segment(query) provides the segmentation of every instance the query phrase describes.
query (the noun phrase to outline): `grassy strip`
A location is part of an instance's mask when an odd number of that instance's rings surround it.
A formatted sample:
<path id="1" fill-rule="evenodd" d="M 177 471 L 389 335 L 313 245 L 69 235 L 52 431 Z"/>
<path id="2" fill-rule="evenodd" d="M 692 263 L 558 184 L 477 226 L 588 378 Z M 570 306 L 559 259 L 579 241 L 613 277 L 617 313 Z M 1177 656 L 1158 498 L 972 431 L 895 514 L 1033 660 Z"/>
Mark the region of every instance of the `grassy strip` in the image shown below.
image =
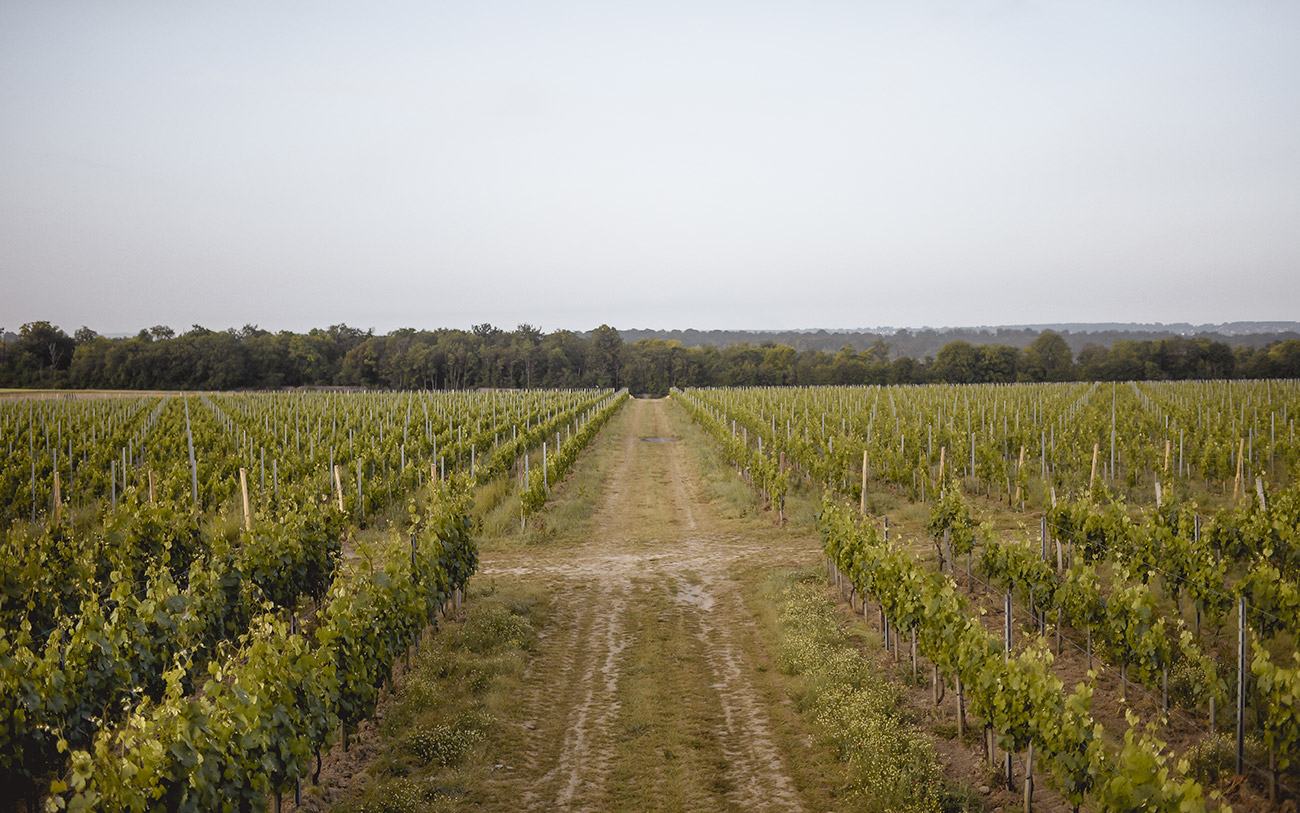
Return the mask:
<path id="1" fill-rule="evenodd" d="M 521 531 L 521 485 L 512 473 L 478 486 L 475 493 L 475 516 L 479 523 L 481 548 L 524 546 L 553 541 L 557 536 L 581 537 L 595 507 L 610 458 L 623 452 L 618 444 L 624 422 L 629 420 L 630 409 L 619 408 L 580 452 L 581 465 L 573 465 L 561 481 L 552 483 L 554 499 L 548 502 L 541 512 L 530 517 L 526 528 Z"/>
<path id="2" fill-rule="evenodd" d="M 832 749 L 845 769 L 837 795 L 851 808 L 869 811 L 935 811 L 960 808 L 945 781 L 934 749 L 929 740 L 912 726 L 898 687 L 875 672 L 841 628 L 832 607 L 821 589 L 810 583 L 815 577 L 807 574 L 771 578 L 768 584 L 777 608 L 778 668 L 795 679 L 790 693 L 801 715 L 811 724 L 820 740 Z"/>
<path id="3" fill-rule="evenodd" d="M 410 813 L 453 809 L 464 801 L 469 788 L 482 783 L 484 743 L 497 734 L 497 720 L 508 717 L 519 682 L 545 619 L 547 603 L 541 589 L 517 585 L 502 587 L 478 585 L 470 588 L 465 623 L 446 626 L 415 658 L 384 718 L 380 734 L 385 749 L 368 770 L 373 778 L 358 799 L 335 808 L 341 813 Z"/>

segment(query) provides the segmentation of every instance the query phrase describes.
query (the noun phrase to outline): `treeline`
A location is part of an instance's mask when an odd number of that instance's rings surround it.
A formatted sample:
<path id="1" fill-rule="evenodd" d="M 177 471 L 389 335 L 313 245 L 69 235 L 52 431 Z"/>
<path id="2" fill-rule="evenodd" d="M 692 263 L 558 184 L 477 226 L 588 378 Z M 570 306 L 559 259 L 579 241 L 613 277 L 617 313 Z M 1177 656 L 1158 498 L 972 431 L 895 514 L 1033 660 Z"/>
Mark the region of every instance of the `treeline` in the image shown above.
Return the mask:
<path id="1" fill-rule="evenodd" d="M 882 337 L 888 342 L 893 358 L 906 356 L 918 359 L 935 356 L 948 344 L 955 341 L 966 341 L 973 345 L 1000 344 L 1024 350 L 1045 330 L 1060 334 L 1076 355 L 1091 344 L 1108 348 L 1118 341 L 1150 341 L 1172 338 L 1202 338 L 1236 347 L 1242 345 L 1259 348 L 1289 339 L 1300 339 L 1299 323 L 1238 322 L 1214 326 L 1173 325 L 1163 326 L 1146 325 L 1078 324 L 1058 326 L 976 328 L 964 327 L 899 329 L 889 333 L 878 331 L 816 331 L 664 330 L 633 329 L 620 331 L 626 343 L 648 338 L 677 341 L 689 348 L 709 345 L 725 347 L 735 344 L 760 345 L 767 342 L 792 346 L 796 351 L 817 350 L 833 353 L 847 345 L 862 351 L 869 349 Z"/>
<path id="2" fill-rule="evenodd" d="M 837 384 L 982 383 L 1081 380 L 1158 380 L 1224 378 L 1300 378 L 1300 340 L 1288 339 L 1257 348 L 1198 338 L 1170 338 L 1085 346 L 1076 356 L 1061 335 L 1045 330 L 1023 349 L 1004 344 L 973 345 L 961 339 L 945 344 L 933 358 L 897 357 L 884 336 L 864 351 L 847 345 L 837 351 L 803 350 L 776 343 L 690 347 L 656 338 L 625 342 L 617 330 L 603 325 L 585 336 L 566 330 L 545 333 L 527 323 L 510 332 L 485 323 L 469 329 L 397 330 L 381 336 L 342 324 L 303 333 L 263 331 L 254 326 L 215 332 L 199 326 L 180 334 L 160 325 L 128 338 L 106 338 L 85 327 L 70 336 L 47 321 L 25 324 L 15 339 L 0 342 L 0 386 L 93 389 L 269 389 L 304 386 L 341 386 L 394 389 L 626 387 L 634 393 L 664 394 L 670 387 Z"/>

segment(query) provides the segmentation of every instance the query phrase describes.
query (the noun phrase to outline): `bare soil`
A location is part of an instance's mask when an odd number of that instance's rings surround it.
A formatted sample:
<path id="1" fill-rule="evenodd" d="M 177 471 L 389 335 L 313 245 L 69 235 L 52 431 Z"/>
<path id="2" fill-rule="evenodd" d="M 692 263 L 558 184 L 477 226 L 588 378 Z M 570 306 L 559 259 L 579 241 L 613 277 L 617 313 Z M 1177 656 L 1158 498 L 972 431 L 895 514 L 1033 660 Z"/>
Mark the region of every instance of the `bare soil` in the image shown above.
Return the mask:
<path id="1" fill-rule="evenodd" d="M 636 809 L 657 808 L 807 810 L 811 804 L 788 764 L 758 672 L 767 665 L 754 657 L 758 623 L 746 603 L 745 575 L 759 569 L 817 557 L 816 537 L 776 529 L 767 516 L 728 517 L 712 502 L 686 443 L 662 442 L 675 436 L 665 401 L 632 400 L 613 429 L 616 453 L 603 456 L 602 488 L 592 520 L 577 532 L 546 546 L 484 552 L 481 579 L 531 580 L 549 585 L 553 619 L 523 682 L 515 737 L 494 760 L 512 769 L 494 772 L 483 799 L 489 809 Z"/>

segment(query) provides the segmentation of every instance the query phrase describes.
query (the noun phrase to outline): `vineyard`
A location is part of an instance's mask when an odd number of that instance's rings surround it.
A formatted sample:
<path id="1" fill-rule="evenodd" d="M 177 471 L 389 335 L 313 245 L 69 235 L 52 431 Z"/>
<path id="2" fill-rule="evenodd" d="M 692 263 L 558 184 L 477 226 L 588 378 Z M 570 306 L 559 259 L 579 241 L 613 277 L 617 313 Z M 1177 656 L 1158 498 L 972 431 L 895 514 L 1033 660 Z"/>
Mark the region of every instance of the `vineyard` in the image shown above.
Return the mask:
<path id="1" fill-rule="evenodd" d="M 1295 424 L 1300 388 L 1294 381 L 686 390 L 674 394 L 779 517 L 790 489 L 803 481 L 826 492 L 819 523 L 833 579 L 865 615 L 872 603 L 886 648 L 911 662 L 914 677 L 926 659 L 936 705 L 951 692 L 958 729 L 977 731 L 983 752 L 1009 785 L 1019 784 L 1029 805 L 1036 772 L 1046 775 L 1065 800 L 1097 809 L 1194 810 L 1221 807 L 1233 799 L 1294 799 L 1300 791 L 1300 662 L 1300 489 Z M 1087 675 L 1070 692 L 1058 673 L 1069 663 Z M 903 505 L 893 529 L 876 502 Z M 1119 713 L 1094 714 L 1094 700 L 1103 694 Z"/>
<path id="2" fill-rule="evenodd" d="M 818 527 L 831 581 L 878 632 L 900 678 L 921 687 L 1001 782 L 1032 805 L 1036 783 L 1078 809 L 1192 811 L 1288 804 L 1300 794 L 1300 454 L 1294 428 L 1300 385 L 1277 381 L 676 390 L 672 398 L 718 446 L 780 524 L 792 499 L 819 495 Z M 319 779 L 324 753 L 349 746 L 393 684 L 394 667 L 418 651 L 479 566 L 472 501 L 505 483 L 525 529 L 627 393 L 591 390 L 460 393 L 256 393 L 12 399 L 0 401 L 0 512 L 0 783 L 12 810 L 261 810 Z M 619 533 L 646 501 L 624 486 L 610 486 L 616 502 Z M 655 476 L 692 527 L 691 496 L 666 472 Z M 649 425 L 631 442 L 642 456 L 665 450 L 666 430 Z M 615 630 L 624 597 L 605 584 Z M 623 642 L 591 661 L 612 664 Z M 611 546 L 611 561 L 637 560 Z"/>
<path id="3" fill-rule="evenodd" d="M 0 474 L 0 504 L 6 527 L 0 549 L 0 782 L 12 807 L 80 810 L 262 810 L 319 772 L 321 754 L 340 738 L 344 747 L 374 708 L 396 662 L 418 646 L 440 610 L 455 602 L 478 562 L 470 509 L 476 484 L 503 477 L 517 481 L 522 519 L 541 508 L 582 449 L 628 396 L 608 390 L 437 394 L 310 393 L 161 395 L 0 400 L 0 445 L 7 453 Z"/>

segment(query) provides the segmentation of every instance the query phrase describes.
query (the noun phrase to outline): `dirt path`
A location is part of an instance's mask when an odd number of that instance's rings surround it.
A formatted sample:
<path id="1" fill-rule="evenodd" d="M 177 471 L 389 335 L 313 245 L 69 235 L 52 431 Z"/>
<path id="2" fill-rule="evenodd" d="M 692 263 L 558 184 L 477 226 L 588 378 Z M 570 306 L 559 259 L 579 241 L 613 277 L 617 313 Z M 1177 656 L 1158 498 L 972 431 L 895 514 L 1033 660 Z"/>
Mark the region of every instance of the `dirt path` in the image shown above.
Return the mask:
<path id="1" fill-rule="evenodd" d="M 746 576 L 759 568 L 815 558 L 817 540 L 774 529 L 768 517 L 733 518 L 711 503 L 694 457 L 686 443 L 674 440 L 666 401 L 632 400 L 610 429 L 619 433 L 601 441 L 618 445 L 617 453 L 604 455 L 601 490 L 595 515 L 579 536 L 542 546 L 483 554 L 481 579 L 531 580 L 547 585 L 553 597 L 552 620 L 530 666 L 514 719 L 502 722 L 519 728 L 505 748 L 485 794 L 502 808 L 607 810 L 657 808 L 807 810 L 772 721 L 771 703 L 756 684 L 756 673 L 765 668 L 754 616 L 745 604 Z"/>

